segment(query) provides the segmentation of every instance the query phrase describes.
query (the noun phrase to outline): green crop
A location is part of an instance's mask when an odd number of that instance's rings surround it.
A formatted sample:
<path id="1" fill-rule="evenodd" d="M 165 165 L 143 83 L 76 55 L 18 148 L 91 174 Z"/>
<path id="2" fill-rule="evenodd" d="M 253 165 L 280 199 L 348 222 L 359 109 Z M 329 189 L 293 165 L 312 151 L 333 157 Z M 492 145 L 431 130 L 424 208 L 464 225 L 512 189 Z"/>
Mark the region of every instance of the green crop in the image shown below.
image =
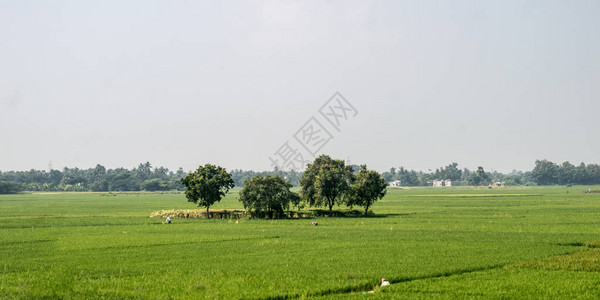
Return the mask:
<path id="1" fill-rule="evenodd" d="M 327 298 L 365 297 L 382 298 L 596 298 L 600 296 L 597 252 L 600 239 L 600 195 L 580 193 L 588 187 L 552 187 L 494 188 L 433 188 L 390 189 L 385 197 L 373 206 L 374 215 L 354 217 L 268 220 L 238 219 L 174 219 L 172 224 L 164 224 L 164 220 L 149 217 L 153 211 L 195 209 L 182 194 L 170 193 L 71 193 L 0 195 L 0 298 L 126 298 L 230 298 L 237 299 L 322 297 Z M 236 200 L 238 189 L 210 209 L 239 209 L 243 206 Z M 383 276 L 393 284 L 384 288 L 377 287 Z M 312 226 L 310 221 L 317 221 L 319 226 Z"/>

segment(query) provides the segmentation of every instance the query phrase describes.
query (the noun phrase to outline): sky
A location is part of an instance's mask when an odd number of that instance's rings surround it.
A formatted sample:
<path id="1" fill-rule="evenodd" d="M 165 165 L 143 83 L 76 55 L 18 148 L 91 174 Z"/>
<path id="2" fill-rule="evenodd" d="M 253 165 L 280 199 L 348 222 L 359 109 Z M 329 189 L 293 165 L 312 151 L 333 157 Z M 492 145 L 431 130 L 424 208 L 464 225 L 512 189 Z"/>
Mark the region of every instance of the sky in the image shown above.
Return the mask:
<path id="1" fill-rule="evenodd" d="M 230 169 L 270 170 L 274 166 L 291 167 L 290 162 L 311 161 L 314 155 L 326 154 L 380 171 L 399 166 L 424 171 L 457 162 L 461 168 L 507 171 L 532 169 L 537 158 L 557 162 L 600 163 L 600 1 L 114 1 L 0 1 L 0 171 L 19 170 L 72 167 L 88 168 L 100 163 L 108 168 L 133 167 L 148 160 L 154 166 L 191 170 L 208 162 Z"/>

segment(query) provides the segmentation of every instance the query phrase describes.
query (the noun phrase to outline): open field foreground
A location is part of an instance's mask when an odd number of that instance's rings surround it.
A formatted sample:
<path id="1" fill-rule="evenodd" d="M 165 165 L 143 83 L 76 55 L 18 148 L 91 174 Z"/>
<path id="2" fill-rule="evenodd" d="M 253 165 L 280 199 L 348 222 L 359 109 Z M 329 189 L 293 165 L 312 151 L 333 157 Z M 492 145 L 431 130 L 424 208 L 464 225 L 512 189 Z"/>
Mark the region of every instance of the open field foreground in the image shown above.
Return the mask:
<path id="1" fill-rule="evenodd" d="M 576 298 L 599 299 L 600 292 L 600 194 L 587 194 L 582 192 L 600 187 L 574 187 L 475 188 L 429 188 L 393 189 L 373 207 L 374 217 L 301 219 L 293 220 L 240 220 L 174 219 L 172 225 L 162 224 L 163 220 L 148 218 L 156 210 L 194 208 L 182 194 L 136 193 L 117 194 L 95 193 L 63 193 L 0 195 L 0 298 L 63 298 L 160 299 L 211 298 L 254 299 L 277 298 L 357 298 L 380 299 L 419 298 Z M 242 208 L 236 198 L 237 188 L 213 209 Z M 383 288 L 376 287 L 383 276 L 393 284 Z M 318 226 L 310 225 L 316 219 Z"/>

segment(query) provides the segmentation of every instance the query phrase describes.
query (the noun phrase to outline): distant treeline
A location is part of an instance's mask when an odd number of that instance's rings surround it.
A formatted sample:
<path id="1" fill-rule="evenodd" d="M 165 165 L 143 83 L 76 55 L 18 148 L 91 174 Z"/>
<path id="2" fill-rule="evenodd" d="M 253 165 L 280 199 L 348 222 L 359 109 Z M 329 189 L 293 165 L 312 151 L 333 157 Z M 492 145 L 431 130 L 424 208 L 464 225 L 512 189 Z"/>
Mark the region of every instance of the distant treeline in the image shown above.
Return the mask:
<path id="1" fill-rule="evenodd" d="M 496 171 L 490 172 L 486 172 L 483 167 L 478 167 L 477 170 L 472 171 L 467 168 L 459 169 L 457 163 L 452 163 L 447 166 L 438 168 L 434 171 L 425 172 L 421 171 L 409 170 L 402 167 L 396 168 L 392 168 L 388 171 L 381 174 L 389 182 L 399 180 L 401 186 L 431 186 L 434 180 L 451 180 L 453 186 L 460 185 L 464 186 L 469 185 L 474 186 L 487 185 L 493 182 L 502 182 L 508 185 L 535 185 L 534 179 L 531 176 L 531 172 L 524 172 L 515 170 L 507 174 L 504 174 Z"/>
<path id="2" fill-rule="evenodd" d="M 136 191 L 144 190 L 149 191 L 184 190 L 184 187 L 179 180 L 188 174 L 180 167 L 175 173 L 164 167 L 152 167 L 149 161 L 130 170 L 125 168 L 107 169 L 98 163 L 95 168 L 83 169 L 66 167 L 62 170 L 53 170 L 47 171 L 37 170 L 0 172 L 0 194 L 15 193 L 22 191 Z M 294 171 L 282 171 L 276 170 L 264 172 L 233 170 L 231 174 L 236 186 L 243 187 L 243 182 L 257 175 L 279 175 L 288 180 L 296 187 L 299 183 L 302 173 Z"/>
<path id="3" fill-rule="evenodd" d="M 466 168 L 459 169 L 457 163 L 453 163 L 445 167 L 438 168 L 434 171 L 427 172 L 408 170 L 402 167 L 397 168 L 392 168 L 381 175 L 389 182 L 399 180 L 401 186 L 430 186 L 433 180 L 451 180 L 453 185 L 470 185 L 474 186 L 485 185 L 495 182 L 501 182 L 507 185 L 589 185 L 600 184 L 600 165 L 596 164 L 590 164 L 586 165 L 582 163 L 576 166 L 568 162 L 564 162 L 560 165 L 546 160 L 536 160 L 534 169 L 531 171 L 520 171 L 514 170 L 508 174 L 504 174 L 496 171 L 490 172 L 485 172 L 484 168 L 479 166 L 477 170 L 472 171 Z"/>
<path id="4" fill-rule="evenodd" d="M 0 172 L 0 181 L 8 182 L 12 184 L 14 189 L 34 191 L 135 191 L 146 190 L 150 191 L 163 190 L 184 190 L 179 180 L 187 174 L 180 168 L 175 173 L 166 168 L 162 167 L 153 168 L 149 162 L 145 162 L 130 170 L 125 168 L 107 169 L 99 163 L 96 167 L 87 169 L 71 168 L 64 167 L 62 171 L 58 170 L 43 171 L 37 170 Z"/>
<path id="5" fill-rule="evenodd" d="M 37 170 L 0 172 L 0 194 L 13 193 L 21 191 L 140 191 L 185 190 L 179 180 L 188 174 L 181 168 L 174 172 L 164 167 L 154 167 L 147 161 L 130 170 L 125 168 L 107 169 L 98 163 L 95 168 L 83 169 L 66 167 L 62 170 L 41 171 Z M 493 182 L 502 182 L 508 185 L 552 185 L 556 184 L 567 185 L 572 184 L 587 185 L 600 184 L 600 165 L 580 163 L 577 167 L 567 161 L 559 165 L 547 160 L 536 160 L 535 167 L 532 171 L 515 171 L 505 174 L 496 171 L 486 172 L 482 166 L 472 171 L 466 168 L 459 169 L 457 163 L 452 163 L 447 166 L 428 172 L 409 170 L 402 167 L 392 169 L 381 174 L 387 182 L 398 180 L 401 186 L 430 186 L 433 180 L 452 180 L 452 185 L 486 185 Z M 303 172 L 278 170 L 257 172 L 250 170 L 234 169 L 231 174 L 236 187 L 243 187 L 244 182 L 257 175 L 278 175 L 288 180 L 294 186 L 298 186 Z M 358 166 L 353 166 L 357 171 Z"/>
<path id="6" fill-rule="evenodd" d="M 585 165 L 583 162 L 576 166 L 568 162 L 564 162 L 559 165 L 547 160 L 536 160 L 534 169 L 532 170 L 531 175 L 537 184 L 542 185 L 552 185 L 556 184 L 565 185 L 573 184 L 582 185 L 591 185 L 600 184 L 600 165 L 596 164 L 591 164 Z"/>

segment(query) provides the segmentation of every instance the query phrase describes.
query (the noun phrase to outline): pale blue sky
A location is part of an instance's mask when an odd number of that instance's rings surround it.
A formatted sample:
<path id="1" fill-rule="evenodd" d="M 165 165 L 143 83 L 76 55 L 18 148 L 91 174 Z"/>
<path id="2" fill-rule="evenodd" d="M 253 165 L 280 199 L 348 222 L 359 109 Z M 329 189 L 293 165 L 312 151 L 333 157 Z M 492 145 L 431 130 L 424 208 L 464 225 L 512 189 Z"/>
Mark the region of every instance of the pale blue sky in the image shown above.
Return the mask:
<path id="1" fill-rule="evenodd" d="M 318 110 L 337 90 L 355 107 L 359 115 L 346 121 L 320 152 L 382 170 L 398 165 L 421 170 L 432 169 L 456 161 L 460 167 L 475 168 L 480 165 L 493 170 L 532 169 L 535 159 L 593 163 L 600 163 L 600 17 L 600 1 L 119 1 L 0 1 L 0 170 L 46 169 L 50 159 L 55 167 L 93 167 L 97 162 L 108 167 L 131 167 L 145 161 L 175 169 L 180 166 L 187 170 L 208 162 L 231 168 L 263 170 L 272 168 L 268 158 L 312 116 L 319 117 Z"/>

